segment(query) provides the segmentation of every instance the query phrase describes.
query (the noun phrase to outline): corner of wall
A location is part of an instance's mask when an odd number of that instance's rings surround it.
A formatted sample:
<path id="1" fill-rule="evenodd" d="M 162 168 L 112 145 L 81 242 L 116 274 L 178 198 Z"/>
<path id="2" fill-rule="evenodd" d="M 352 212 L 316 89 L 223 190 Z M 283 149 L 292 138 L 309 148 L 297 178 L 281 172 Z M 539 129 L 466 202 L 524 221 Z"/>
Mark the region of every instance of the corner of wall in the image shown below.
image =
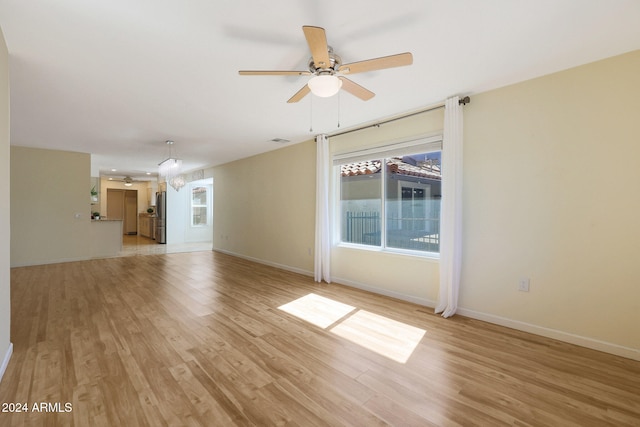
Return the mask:
<path id="1" fill-rule="evenodd" d="M 3 237 L 0 241 L 0 356 L 4 355 L 0 369 L 0 381 L 11 356 L 13 347 L 10 341 L 11 308 L 10 299 L 10 178 L 10 118 L 9 61 L 8 52 L 2 31 L 0 28 L 0 198 L 4 205 L 0 212 L 0 233 Z"/>
<path id="2" fill-rule="evenodd" d="M 13 345 L 10 341 L 9 346 L 0 366 L 0 382 L 1 382 L 5 372 L 8 365 L 13 352 Z"/>

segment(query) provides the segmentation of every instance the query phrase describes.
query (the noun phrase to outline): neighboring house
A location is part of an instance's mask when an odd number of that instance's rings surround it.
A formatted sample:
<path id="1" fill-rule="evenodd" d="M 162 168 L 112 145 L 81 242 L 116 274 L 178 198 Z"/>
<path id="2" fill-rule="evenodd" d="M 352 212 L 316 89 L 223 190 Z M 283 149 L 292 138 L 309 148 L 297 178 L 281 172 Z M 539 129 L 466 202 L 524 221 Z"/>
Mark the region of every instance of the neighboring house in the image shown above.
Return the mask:
<path id="1" fill-rule="evenodd" d="M 381 200 L 386 200 L 385 206 L 388 223 L 386 229 L 387 246 L 397 248 L 433 252 L 439 252 L 439 233 L 441 186 L 441 168 L 439 152 L 412 156 L 392 157 L 381 160 L 373 160 L 361 161 L 340 166 L 341 184 L 341 236 L 343 242 L 378 246 L 381 242 L 381 226 L 380 221 L 382 206 Z M 381 197 L 380 179 L 385 179 L 385 196 Z M 384 177 L 382 167 L 383 161 L 386 167 Z"/>

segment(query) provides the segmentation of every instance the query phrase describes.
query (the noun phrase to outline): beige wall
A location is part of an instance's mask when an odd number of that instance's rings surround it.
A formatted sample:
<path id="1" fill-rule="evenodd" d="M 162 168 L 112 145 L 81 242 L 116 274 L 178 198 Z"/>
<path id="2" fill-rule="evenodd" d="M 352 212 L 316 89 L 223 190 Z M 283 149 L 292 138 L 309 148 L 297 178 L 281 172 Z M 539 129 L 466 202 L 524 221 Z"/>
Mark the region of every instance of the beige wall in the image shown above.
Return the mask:
<path id="1" fill-rule="evenodd" d="M 11 350 L 10 335 L 10 225 L 10 172 L 10 137 L 9 66 L 8 53 L 2 32 L 0 29 L 0 199 L 4 205 L 0 209 L 0 341 L 0 380 Z"/>
<path id="2" fill-rule="evenodd" d="M 464 199 L 464 233 L 463 266 L 459 313 L 626 356 L 640 359 L 640 261 L 640 220 L 640 200 L 635 189 L 640 182 L 640 97 L 640 51 L 617 57 L 474 96 L 465 108 Z M 312 272 L 313 260 L 304 253 L 314 245 L 315 143 L 309 142 L 214 168 L 215 248 L 270 263 Z M 334 247 L 332 253 L 333 280 L 430 305 L 437 299 L 439 270 L 437 260 Z M 412 118 L 354 135 L 331 138 L 333 154 L 351 151 L 410 135 L 428 133 L 442 125 L 442 116 Z M 517 291 L 519 278 L 530 278 L 531 287 L 528 293 Z"/>
<path id="3" fill-rule="evenodd" d="M 28 148 L 11 146 L 11 266 L 18 266 L 43 264 L 83 259 L 87 259 L 91 243 L 87 237 L 90 231 L 90 154 Z M 77 213 L 80 217 L 74 218 Z"/>
<path id="4" fill-rule="evenodd" d="M 555 331 L 634 349 L 640 352 L 640 195 L 637 190 L 640 180 L 640 51 L 631 53 L 478 95 L 465 108 L 464 232 L 463 269 L 460 305 L 471 312 L 489 315 L 488 320 L 508 319 L 523 323 L 522 327 L 533 325 Z M 517 292 L 517 282 L 523 276 L 531 279 L 530 293 Z"/>
<path id="5" fill-rule="evenodd" d="M 312 275 L 315 231 L 315 173 L 316 145 L 312 140 L 214 168 L 214 249 Z M 437 297 L 438 265 L 437 260 L 337 247 L 332 250 L 332 273 L 336 281 L 419 302 L 429 304 Z M 331 152 L 337 154 L 382 145 L 394 140 L 420 135 L 440 133 L 443 125 L 443 109 L 437 109 L 432 112 L 397 121 L 380 127 L 331 139 Z"/>
<path id="6" fill-rule="evenodd" d="M 315 221 L 315 142 L 309 141 L 220 166 L 213 170 L 214 186 L 214 249 L 307 273 L 313 272 L 313 256 Z"/>

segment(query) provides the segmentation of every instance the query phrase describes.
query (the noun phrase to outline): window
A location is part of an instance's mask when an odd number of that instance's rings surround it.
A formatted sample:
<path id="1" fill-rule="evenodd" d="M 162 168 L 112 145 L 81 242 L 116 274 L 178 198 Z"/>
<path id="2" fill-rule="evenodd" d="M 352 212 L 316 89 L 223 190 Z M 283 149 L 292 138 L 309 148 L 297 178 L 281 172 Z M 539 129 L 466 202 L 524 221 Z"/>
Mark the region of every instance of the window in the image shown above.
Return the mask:
<path id="1" fill-rule="evenodd" d="M 339 167 L 340 179 L 339 205 L 340 217 L 340 241 L 344 243 L 369 246 L 394 251 L 408 251 L 424 253 L 439 253 L 439 243 L 441 186 L 441 157 L 440 144 L 435 151 L 432 146 L 420 145 L 423 151 L 413 152 L 406 147 L 397 156 L 385 149 L 385 157 L 371 157 L 365 160 L 358 156 L 357 161 L 343 161 L 333 161 Z"/>
<path id="2" fill-rule="evenodd" d="M 191 225 L 195 227 L 208 225 L 208 192 L 206 186 L 194 186 L 191 190 Z"/>

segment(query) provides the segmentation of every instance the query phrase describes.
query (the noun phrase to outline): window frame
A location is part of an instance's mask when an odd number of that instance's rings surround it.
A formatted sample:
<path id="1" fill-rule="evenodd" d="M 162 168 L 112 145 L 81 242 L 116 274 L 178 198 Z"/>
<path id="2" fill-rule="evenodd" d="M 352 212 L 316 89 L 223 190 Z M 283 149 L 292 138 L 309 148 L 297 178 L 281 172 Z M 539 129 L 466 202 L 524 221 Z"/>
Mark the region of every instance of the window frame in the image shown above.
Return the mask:
<path id="1" fill-rule="evenodd" d="M 189 189 L 190 193 L 189 205 L 190 207 L 190 226 L 193 228 L 209 227 L 210 215 L 210 209 L 211 190 L 209 185 L 205 185 L 196 183 L 190 183 Z M 195 188 L 201 188 L 199 187 L 205 188 L 206 202 L 205 204 L 194 204 L 193 192 Z M 194 224 L 194 208 L 205 208 L 205 213 L 204 217 L 206 222 L 203 224 Z"/>
<path id="2" fill-rule="evenodd" d="M 440 253 L 412 249 L 396 248 L 387 246 L 387 183 L 387 172 L 386 167 L 381 167 L 381 201 L 380 214 L 381 218 L 380 237 L 380 246 L 370 245 L 342 241 L 341 188 L 341 182 L 340 169 L 342 165 L 359 161 L 380 159 L 383 163 L 388 157 L 400 157 L 406 155 L 440 152 L 442 156 L 443 135 L 439 133 L 393 141 L 380 146 L 366 148 L 361 150 L 334 154 L 332 158 L 333 164 L 332 170 L 333 188 L 332 204 L 333 232 L 333 246 L 373 252 L 378 252 L 423 258 L 440 259 Z M 445 179 L 441 171 L 441 180 Z"/>

